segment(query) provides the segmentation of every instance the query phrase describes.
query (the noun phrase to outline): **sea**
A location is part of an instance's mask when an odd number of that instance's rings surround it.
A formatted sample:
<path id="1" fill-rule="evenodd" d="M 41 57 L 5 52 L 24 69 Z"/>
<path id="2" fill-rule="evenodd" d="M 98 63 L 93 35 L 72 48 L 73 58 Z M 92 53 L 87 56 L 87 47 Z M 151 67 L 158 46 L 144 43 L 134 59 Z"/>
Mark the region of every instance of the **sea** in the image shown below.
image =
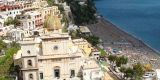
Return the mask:
<path id="1" fill-rule="evenodd" d="M 112 23 L 121 29 L 127 32 L 141 40 L 148 45 L 154 49 L 158 51 L 160 51 L 160 0 L 94 0 L 97 10 L 100 14 Z"/>

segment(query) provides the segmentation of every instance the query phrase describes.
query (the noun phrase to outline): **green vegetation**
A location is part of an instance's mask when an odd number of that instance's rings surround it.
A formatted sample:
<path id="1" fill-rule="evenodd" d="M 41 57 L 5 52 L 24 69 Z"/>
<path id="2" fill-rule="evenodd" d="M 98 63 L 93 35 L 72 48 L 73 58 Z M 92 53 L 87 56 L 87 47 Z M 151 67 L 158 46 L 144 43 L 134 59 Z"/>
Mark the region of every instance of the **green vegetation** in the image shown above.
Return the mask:
<path id="1" fill-rule="evenodd" d="M 47 2 L 49 6 L 53 6 L 54 4 L 54 0 L 47 0 Z"/>
<path id="2" fill-rule="evenodd" d="M 73 18 L 76 25 L 88 24 L 96 22 L 96 19 L 94 15 L 96 12 L 96 7 L 95 9 L 94 4 L 92 0 L 88 0 L 84 3 L 86 4 L 79 4 L 79 2 L 75 0 L 66 0 L 69 5 L 70 5 L 72 13 L 73 13 Z"/>
<path id="3" fill-rule="evenodd" d="M 8 49 L 7 48 L 5 56 L 1 58 L 0 59 L 0 65 L 5 63 L 5 62 L 13 57 L 13 54 L 17 52 L 18 48 L 12 47 Z"/>
<path id="4" fill-rule="evenodd" d="M 117 68 L 118 67 L 121 67 L 121 65 L 126 64 L 127 64 L 128 60 L 128 58 L 124 56 L 118 56 L 120 57 L 113 55 L 109 55 L 108 57 L 108 61 L 109 59 L 112 63 L 116 63 Z"/>
<path id="5" fill-rule="evenodd" d="M 16 80 L 10 77 L 0 77 L 0 80 Z"/>
<path id="6" fill-rule="evenodd" d="M 86 36 L 84 37 L 88 42 L 92 44 L 92 46 L 95 46 L 100 43 L 99 39 L 100 38 L 93 35 L 89 36 Z"/>
<path id="7" fill-rule="evenodd" d="M 73 30 L 69 32 L 71 33 L 68 34 L 70 34 L 72 38 L 79 38 L 79 34 L 78 30 L 75 31 Z"/>
<path id="8" fill-rule="evenodd" d="M 13 17 L 8 17 L 6 21 L 5 20 L 4 25 L 8 25 L 7 26 L 12 24 L 12 25 L 16 26 L 20 25 L 20 21 L 16 19 L 11 18 Z"/>
<path id="9" fill-rule="evenodd" d="M 0 54 L 1 52 L 1 51 L 6 49 L 7 48 L 7 44 L 5 43 L 1 40 L 0 41 Z"/>
<path id="10" fill-rule="evenodd" d="M 12 76 L 10 75 L 12 74 L 16 71 L 15 70 L 13 63 L 13 56 L 19 49 L 19 45 L 17 43 L 13 42 L 14 43 L 11 43 L 9 47 L 6 48 L 5 52 L 5 56 L 1 57 L 0 58 L 0 80 L 14 80 Z M 1 45 L 3 43 L 1 42 L 0 42 Z M 4 46 L 3 48 L 5 48 Z"/>
<path id="11" fill-rule="evenodd" d="M 98 37 L 94 35 L 89 35 L 89 36 L 82 34 L 80 34 L 82 33 L 78 30 L 74 31 L 70 31 L 70 36 L 71 34 L 72 38 L 83 38 L 87 40 L 91 45 L 92 43 L 92 46 L 98 46 L 96 45 L 100 43 L 99 37 Z"/>
<path id="12" fill-rule="evenodd" d="M 116 65 L 117 67 L 121 67 L 121 65 L 126 64 L 127 64 L 128 60 L 128 58 L 123 56 L 119 56 L 121 57 L 117 57 L 116 60 Z"/>
<path id="13" fill-rule="evenodd" d="M 63 15 L 64 13 L 64 9 L 63 5 L 58 5 L 57 4 L 58 8 Z"/>
<path id="14" fill-rule="evenodd" d="M 108 56 L 108 60 L 112 62 L 113 63 L 116 61 L 117 57 L 118 56 L 110 55 Z"/>
<path id="15" fill-rule="evenodd" d="M 119 70 L 123 73 L 124 73 L 123 79 L 124 78 L 130 78 L 132 80 L 141 80 L 141 78 L 145 72 L 144 70 L 144 66 L 142 64 L 138 63 L 137 63 L 133 65 L 133 68 L 129 67 L 128 68 L 124 67 L 121 67 Z"/>
<path id="16" fill-rule="evenodd" d="M 65 32 L 63 33 L 68 32 L 67 27 L 68 26 L 64 26 L 62 29 L 62 32 Z"/>
<path id="17" fill-rule="evenodd" d="M 14 24 L 14 19 L 12 17 L 8 17 L 6 21 L 3 23 L 8 26 L 8 25 L 13 24 Z"/>
<path id="18" fill-rule="evenodd" d="M 13 22 L 15 27 L 20 25 L 20 21 L 18 19 L 14 19 Z"/>
<path id="19" fill-rule="evenodd" d="M 145 72 L 144 67 L 141 63 L 136 63 L 138 64 L 133 65 L 133 69 L 135 73 L 134 75 L 134 79 L 137 80 L 141 80 L 141 78 Z"/>
<path id="20" fill-rule="evenodd" d="M 61 23 L 64 23 L 64 25 L 62 29 L 63 32 L 68 32 L 67 27 L 68 29 L 69 22 L 65 14 L 63 14 L 63 16 L 61 20 Z M 62 13 L 64 13 L 63 11 Z"/>
<path id="21" fill-rule="evenodd" d="M 60 3 L 64 3 L 66 1 L 64 0 L 59 0 Z"/>
<path id="22" fill-rule="evenodd" d="M 101 58 L 102 57 L 106 57 L 107 54 L 104 49 L 99 48 Z"/>
<path id="23" fill-rule="evenodd" d="M 129 67 L 130 68 L 126 68 L 124 77 L 129 78 L 133 78 L 134 72 L 134 70 L 133 69 Z"/>
<path id="24" fill-rule="evenodd" d="M 145 72 L 145 68 L 141 63 L 137 63 L 132 66 L 134 67 L 127 67 L 127 68 L 121 65 L 126 64 L 127 64 L 128 60 L 128 58 L 124 56 L 120 56 L 110 55 L 108 56 L 108 60 L 112 62 L 112 63 L 116 63 L 116 66 L 121 68 L 119 69 L 121 73 L 122 72 L 124 74 L 123 79 L 128 78 L 126 79 L 135 80 L 141 80 L 141 78 Z M 149 68 L 149 70 L 151 66 L 149 65 L 148 64 L 147 69 Z"/>

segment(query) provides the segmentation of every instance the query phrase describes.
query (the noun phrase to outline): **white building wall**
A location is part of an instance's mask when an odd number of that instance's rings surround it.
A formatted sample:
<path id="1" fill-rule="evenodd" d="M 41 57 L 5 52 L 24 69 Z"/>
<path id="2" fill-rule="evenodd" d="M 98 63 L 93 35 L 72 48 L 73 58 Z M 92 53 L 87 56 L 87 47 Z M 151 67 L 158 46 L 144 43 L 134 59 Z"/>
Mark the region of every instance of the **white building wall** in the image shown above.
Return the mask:
<path id="1" fill-rule="evenodd" d="M 35 71 L 25 71 L 23 72 L 24 76 L 23 74 L 24 80 L 32 80 L 30 79 L 29 78 L 29 74 L 33 74 L 33 80 L 38 80 L 38 76 L 37 78 L 38 73 Z"/>
<path id="2" fill-rule="evenodd" d="M 23 62 L 23 68 L 27 68 L 25 69 L 30 68 L 37 68 L 37 62 L 36 64 L 37 61 L 35 57 L 31 57 L 27 58 L 24 58 L 23 60 L 24 64 Z M 27 63 L 28 60 L 31 60 L 32 62 L 32 66 L 29 66 Z"/>
<path id="3" fill-rule="evenodd" d="M 76 72 L 75 76 L 77 76 L 80 69 L 80 63 L 77 62 L 80 62 L 80 58 L 76 58 L 73 60 L 72 60 L 69 58 L 64 58 L 62 59 L 56 59 L 50 60 L 46 60 L 39 62 L 39 72 L 43 72 L 44 76 L 44 80 L 56 80 L 56 78 L 54 76 L 54 69 L 55 67 L 59 67 L 60 71 L 60 80 L 67 79 L 65 80 L 70 80 L 70 74 L 71 76 L 70 71 L 71 70 L 75 70 L 75 74 Z"/>
<path id="4" fill-rule="evenodd" d="M 67 41 L 57 41 L 59 40 L 55 41 L 57 40 L 50 42 L 51 41 L 47 42 L 42 42 L 43 48 L 43 53 L 46 53 L 43 55 L 57 54 L 66 54 L 67 53 L 69 49 L 69 44 L 71 44 Z M 59 48 L 56 50 L 54 50 L 55 45 L 56 46 Z"/>
<path id="5" fill-rule="evenodd" d="M 87 69 L 83 70 L 83 80 L 95 80 L 99 78 L 100 79 L 101 79 L 103 75 L 102 76 L 102 72 L 100 68 L 97 68 L 93 69 Z"/>
<path id="6" fill-rule="evenodd" d="M 36 45 L 32 44 L 25 44 L 27 45 L 22 45 L 21 48 L 22 52 L 22 56 L 36 56 L 37 54 L 37 52 Z M 30 51 L 30 53 L 27 52 Z"/>
<path id="7" fill-rule="evenodd" d="M 6 15 L 8 17 L 12 17 L 13 19 L 17 16 L 15 15 L 20 15 L 22 10 L 20 9 L 14 9 L 16 10 L 12 10 L 0 12 L 0 14 Z"/>
<path id="8" fill-rule="evenodd" d="M 21 45 L 22 57 L 22 65 L 23 79 L 26 80 L 38 80 L 38 69 L 37 64 L 38 66 L 37 61 L 38 63 L 36 55 L 38 55 L 37 49 L 38 45 L 33 43 L 29 43 L 27 44 L 23 44 Z M 33 75 L 33 79 L 31 79 L 29 78 L 29 74 L 32 74 Z M 30 59 L 30 63 L 29 61 Z"/>

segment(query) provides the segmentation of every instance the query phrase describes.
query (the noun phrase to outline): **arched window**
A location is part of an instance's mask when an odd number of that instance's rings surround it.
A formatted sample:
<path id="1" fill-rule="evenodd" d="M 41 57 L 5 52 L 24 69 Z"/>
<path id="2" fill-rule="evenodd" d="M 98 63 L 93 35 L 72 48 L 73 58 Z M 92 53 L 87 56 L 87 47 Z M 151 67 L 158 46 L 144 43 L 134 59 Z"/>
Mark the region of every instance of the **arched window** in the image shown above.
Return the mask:
<path id="1" fill-rule="evenodd" d="M 71 79 L 73 77 L 75 77 L 75 70 L 71 70 L 70 75 Z"/>
<path id="2" fill-rule="evenodd" d="M 60 78 L 60 67 L 59 66 L 55 66 L 54 69 L 54 77 L 56 78 Z"/>
<path id="3" fill-rule="evenodd" d="M 29 74 L 29 80 L 33 80 L 33 74 Z"/>
<path id="4" fill-rule="evenodd" d="M 29 60 L 27 62 L 29 66 L 32 66 L 32 62 L 33 61 Z"/>

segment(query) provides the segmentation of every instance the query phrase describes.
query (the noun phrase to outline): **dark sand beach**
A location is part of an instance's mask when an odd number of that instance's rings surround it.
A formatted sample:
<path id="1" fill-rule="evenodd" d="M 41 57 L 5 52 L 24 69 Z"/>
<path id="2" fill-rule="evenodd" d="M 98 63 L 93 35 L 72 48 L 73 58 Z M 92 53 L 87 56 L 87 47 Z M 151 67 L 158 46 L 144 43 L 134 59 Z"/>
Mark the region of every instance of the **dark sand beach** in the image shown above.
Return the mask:
<path id="1" fill-rule="evenodd" d="M 108 47 L 115 48 L 121 50 L 121 51 L 120 55 L 124 55 L 128 56 L 129 60 L 129 65 L 132 64 L 139 62 L 145 64 L 150 63 L 148 64 L 152 64 L 154 69 L 156 68 L 160 68 L 160 56 L 158 52 L 157 52 L 153 49 L 147 45 L 142 41 L 126 32 L 120 29 L 116 26 L 110 22 L 106 20 L 103 18 L 99 18 L 98 23 L 94 24 L 88 26 L 92 33 L 92 34 L 97 36 L 101 38 L 99 39 L 102 39 L 104 48 L 107 49 Z"/>

